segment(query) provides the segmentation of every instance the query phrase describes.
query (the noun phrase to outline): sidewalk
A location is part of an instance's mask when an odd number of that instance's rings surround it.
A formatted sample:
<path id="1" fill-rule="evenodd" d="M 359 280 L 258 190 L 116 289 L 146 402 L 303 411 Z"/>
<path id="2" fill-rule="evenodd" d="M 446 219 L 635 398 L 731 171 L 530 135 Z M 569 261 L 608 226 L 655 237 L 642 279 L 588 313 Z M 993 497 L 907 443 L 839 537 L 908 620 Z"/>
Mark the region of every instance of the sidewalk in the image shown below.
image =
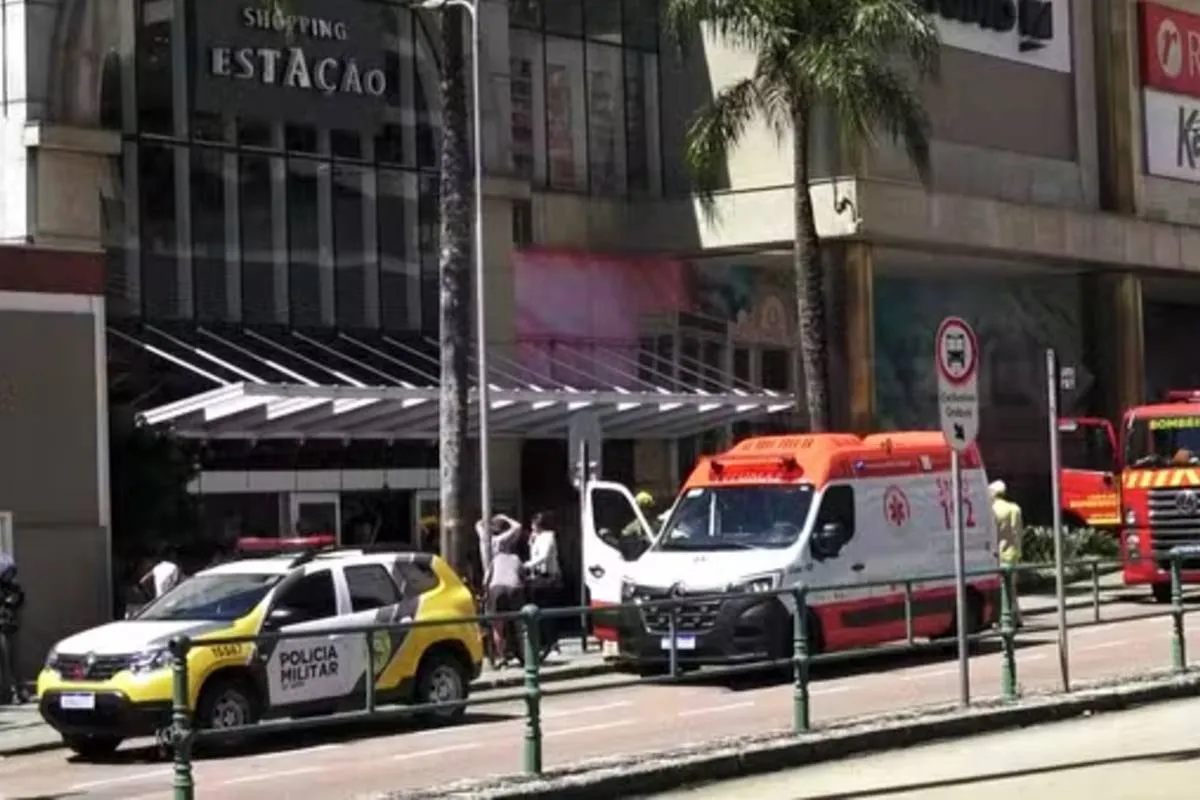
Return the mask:
<path id="1" fill-rule="evenodd" d="M 55 749 L 62 747 L 60 736 L 42 721 L 35 702 L 16 706 L 0 706 L 0 758 Z M 612 667 L 601 654 L 599 644 L 591 641 L 587 652 L 581 652 L 579 639 L 561 642 L 561 653 L 551 653 L 541 670 L 541 681 L 559 681 L 586 677 L 611 671 Z M 511 666 L 506 669 L 494 670 L 485 664 L 481 677 L 472 684 L 472 691 L 477 692 L 521 686 L 523 682 L 523 670 L 518 666 Z"/>

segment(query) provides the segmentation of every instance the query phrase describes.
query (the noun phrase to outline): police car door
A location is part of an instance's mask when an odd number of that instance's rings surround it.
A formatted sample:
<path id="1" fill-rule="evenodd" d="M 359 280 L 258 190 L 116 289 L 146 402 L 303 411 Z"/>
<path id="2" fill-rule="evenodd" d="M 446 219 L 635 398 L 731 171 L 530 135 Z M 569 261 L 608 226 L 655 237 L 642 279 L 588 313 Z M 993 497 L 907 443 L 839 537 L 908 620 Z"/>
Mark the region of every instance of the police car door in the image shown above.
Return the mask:
<path id="1" fill-rule="evenodd" d="M 347 603 L 331 568 L 317 568 L 282 584 L 272 600 L 263 632 L 278 632 L 287 636 L 264 646 L 262 656 L 266 662 L 269 709 L 272 714 L 326 704 L 350 693 L 364 671 L 365 648 L 359 638 L 327 632 L 346 626 Z"/>

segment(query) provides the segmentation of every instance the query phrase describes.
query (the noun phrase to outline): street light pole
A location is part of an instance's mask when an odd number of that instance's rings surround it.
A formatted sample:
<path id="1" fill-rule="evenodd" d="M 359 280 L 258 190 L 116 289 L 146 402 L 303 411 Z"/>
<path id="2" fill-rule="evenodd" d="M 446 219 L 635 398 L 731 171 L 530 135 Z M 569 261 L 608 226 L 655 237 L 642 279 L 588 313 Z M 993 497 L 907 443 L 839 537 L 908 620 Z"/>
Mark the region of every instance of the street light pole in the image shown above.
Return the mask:
<path id="1" fill-rule="evenodd" d="M 483 76 L 479 10 L 476 0 L 423 0 L 418 7 L 432 10 L 457 6 L 463 8 L 470 18 L 471 32 L 471 54 L 473 65 L 472 95 L 474 182 L 474 244 L 477 368 L 477 387 L 479 434 L 478 454 L 480 465 L 480 518 L 486 521 L 492 517 L 491 502 L 489 444 L 490 393 L 486 335 L 483 206 L 482 80 Z"/>

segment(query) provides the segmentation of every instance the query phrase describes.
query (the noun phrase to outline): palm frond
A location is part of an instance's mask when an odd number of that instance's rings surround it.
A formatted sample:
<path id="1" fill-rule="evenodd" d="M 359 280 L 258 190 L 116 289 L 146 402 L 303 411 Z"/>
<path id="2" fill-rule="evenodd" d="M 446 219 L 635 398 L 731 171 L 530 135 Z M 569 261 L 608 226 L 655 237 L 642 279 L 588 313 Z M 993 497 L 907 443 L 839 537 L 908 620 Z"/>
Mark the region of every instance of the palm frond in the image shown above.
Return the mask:
<path id="1" fill-rule="evenodd" d="M 748 124 L 760 109 L 761 101 L 758 85 L 754 78 L 746 78 L 721 90 L 709 105 L 701 110 L 692 120 L 686 134 L 685 158 L 704 213 L 711 218 L 715 209 L 715 192 L 720 188 L 726 166 L 728 153 L 740 140 Z"/>
<path id="2" fill-rule="evenodd" d="M 763 0 L 668 0 L 663 13 L 663 24 L 669 39 L 680 53 L 686 53 L 697 32 L 702 28 L 706 28 L 715 36 L 736 46 L 752 49 L 757 49 L 779 34 L 777 22 L 766 13 L 771 10 Z"/>
<path id="3" fill-rule="evenodd" d="M 852 22 L 845 35 L 863 52 L 890 53 L 901 57 L 913 66 L 919 79 L 936 78 L 939 72 L 941 43 L 936 24 L 931 15 L 914 0 L 859 0 L 859 2 L 846 4 L 853 9 Z"/>

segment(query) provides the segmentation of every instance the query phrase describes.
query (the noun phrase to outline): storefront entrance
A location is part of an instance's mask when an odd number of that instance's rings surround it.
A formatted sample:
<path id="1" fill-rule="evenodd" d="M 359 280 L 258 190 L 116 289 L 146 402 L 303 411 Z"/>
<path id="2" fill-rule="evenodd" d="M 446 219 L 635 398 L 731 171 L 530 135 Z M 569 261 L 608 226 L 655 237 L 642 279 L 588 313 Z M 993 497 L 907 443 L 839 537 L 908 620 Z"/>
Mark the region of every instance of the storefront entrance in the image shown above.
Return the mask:
<path id="1" fill-rule="evenodd" d="M 333 492 L 293 492 L 289 498 L 289 513 L 286 530 L 301 536 L 322 535 L 335 535 L 341 542 L 341 509 L 340 494 Z"/>

